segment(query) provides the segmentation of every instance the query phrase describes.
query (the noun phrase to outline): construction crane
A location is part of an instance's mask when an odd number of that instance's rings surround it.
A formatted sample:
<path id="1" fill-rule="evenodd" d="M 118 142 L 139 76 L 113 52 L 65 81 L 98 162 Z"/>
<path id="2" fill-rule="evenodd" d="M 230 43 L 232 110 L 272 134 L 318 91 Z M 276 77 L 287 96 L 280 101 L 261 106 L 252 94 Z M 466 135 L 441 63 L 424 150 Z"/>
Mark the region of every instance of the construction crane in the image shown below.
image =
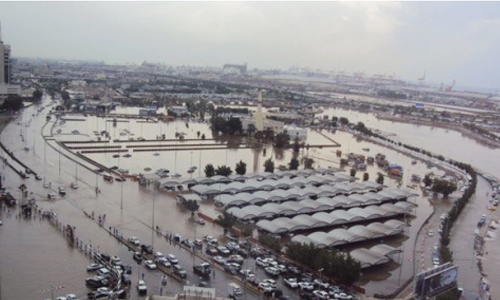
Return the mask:
<path id="1" fill-rule="evenodd" d="M 422 77 L 418 78 L 419 84 L 420 85 L 422 86 L 424 83 L 426 77 L 426 73 L 427 71 L 426 69 Z"/>
<path id="2" fill-rule="evenodd" d="M 453 80 L 451 85 L 447 87 L 445 91 L 448 92 L 452 92 L 452 90 L 456 82 L 454 81 L 456 80 Z"/>

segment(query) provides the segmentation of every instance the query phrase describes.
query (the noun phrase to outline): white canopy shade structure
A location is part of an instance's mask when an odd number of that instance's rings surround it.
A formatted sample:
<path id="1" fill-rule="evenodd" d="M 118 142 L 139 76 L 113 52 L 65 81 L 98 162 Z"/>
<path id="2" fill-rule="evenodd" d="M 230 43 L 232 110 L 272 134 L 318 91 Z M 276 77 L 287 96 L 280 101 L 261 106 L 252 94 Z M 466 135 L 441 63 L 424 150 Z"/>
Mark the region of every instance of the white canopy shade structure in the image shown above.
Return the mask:
<path id="1" fill-rule="evenodd" d="M 361 266 L 361 268 L 367 268 L 379 265 L 385 264 L 391 261 L 391 258 L 388 257 L 372 250 L 364 248 L 360 248 L 358 249 L 352 250 L 350 253 L 351 257 L 360 262 Z"/>
<path id="2" fill-rule="evenodd" d="M 328 247 L 328 248 L 374 239 L 378 239 L 398 234 L 402 234 L 402 230 L 380 223 L 373 223 L 374 225 L 370 224 L 366 226 L 358 225 L 346 229 L 340 228 L 334 229 L 328 232 L 316 232 L 306 235 L 297 235 L 292 238 L 292 242 L 299 242 L 306 241 L 307 243 L 311 242 L 318 247 Z M 314 224 L 309 220 L 308 228 L 313 228 Z M 302 221 L 295 217 L 293 221 Z M 287 231 L 281 230 L 281 234 Z M 302 222 L 303 226 L 307 223 Z M 258 222 L 256 226 L 260 226 Z M 390 250 L 389 248 L 385 248 L 386 250 Z"/>

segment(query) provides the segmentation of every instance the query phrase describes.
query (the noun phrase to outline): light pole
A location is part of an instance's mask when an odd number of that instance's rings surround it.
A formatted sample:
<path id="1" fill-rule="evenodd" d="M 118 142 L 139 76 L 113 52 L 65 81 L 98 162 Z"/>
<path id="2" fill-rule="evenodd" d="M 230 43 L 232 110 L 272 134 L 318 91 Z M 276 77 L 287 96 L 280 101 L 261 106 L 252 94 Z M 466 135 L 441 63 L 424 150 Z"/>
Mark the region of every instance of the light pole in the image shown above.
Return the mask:
<path id="1" fill-rule="evenodd" d="M 153 190 L 152 207 L 152 246 L 154 249 L 154 234 L 155 230 L 154 223 L 154 219 L 155 213 L 154 215 L 155 205 L 155 193 L 156 187 L 154 182 L 153 185 Z"/>
<path id="2" fill-rule="evenodd" d="M 60 144 L 58 141 L 59 149 L 59 175 L 61 172 L 61 151 Z"/>

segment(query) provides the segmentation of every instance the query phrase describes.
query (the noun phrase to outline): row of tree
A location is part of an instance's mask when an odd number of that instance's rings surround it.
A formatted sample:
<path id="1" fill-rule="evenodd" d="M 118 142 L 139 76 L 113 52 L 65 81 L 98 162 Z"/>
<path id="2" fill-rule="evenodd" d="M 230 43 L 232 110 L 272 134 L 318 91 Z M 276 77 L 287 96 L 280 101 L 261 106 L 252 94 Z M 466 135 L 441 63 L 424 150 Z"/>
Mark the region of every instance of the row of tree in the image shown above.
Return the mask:
<path id="1" fill-rule="evenodd" d="M 360 263 L 352 258 L 348 253 L 340 252 L 336 250 L 318 249 L 312 243 L 306 244 L 292 242 L 287 244 L 287 256 L 291 259 L 298 262 L 314 271 L 322 270 L 322 275 L 333 279 L 337 282 L 344 285 L 349 286 L 355 283 L 361 277 L 361 267 Z"/>

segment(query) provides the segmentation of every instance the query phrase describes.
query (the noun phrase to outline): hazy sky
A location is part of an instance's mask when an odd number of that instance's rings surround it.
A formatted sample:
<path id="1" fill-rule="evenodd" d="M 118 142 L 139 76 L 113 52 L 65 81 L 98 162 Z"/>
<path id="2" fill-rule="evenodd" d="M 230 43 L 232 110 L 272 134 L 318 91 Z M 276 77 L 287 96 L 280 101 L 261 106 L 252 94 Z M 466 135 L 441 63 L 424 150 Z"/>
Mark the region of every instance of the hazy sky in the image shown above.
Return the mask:
<path id="1" fill-rule="evenodd" d="M 163 62 L 175 65 L 202 65 L 219 66 L 225 63 L 248 63 L 249 68 L 288 68 L 297 64 L 314 68 L 354 71 L 393 74 L 404 79 L 415 80 L 427 69 L 427 81 L 449 84 L 456 78 L 457 85 L 500 88 L 500 3 L 446 2 L 188 2 L 181 3 L 172 2 L 0 2 L 0 16 L 4 41 L 12 46 L 13 56 L 103 60 L 108 63 L 143 62 Z"/>

